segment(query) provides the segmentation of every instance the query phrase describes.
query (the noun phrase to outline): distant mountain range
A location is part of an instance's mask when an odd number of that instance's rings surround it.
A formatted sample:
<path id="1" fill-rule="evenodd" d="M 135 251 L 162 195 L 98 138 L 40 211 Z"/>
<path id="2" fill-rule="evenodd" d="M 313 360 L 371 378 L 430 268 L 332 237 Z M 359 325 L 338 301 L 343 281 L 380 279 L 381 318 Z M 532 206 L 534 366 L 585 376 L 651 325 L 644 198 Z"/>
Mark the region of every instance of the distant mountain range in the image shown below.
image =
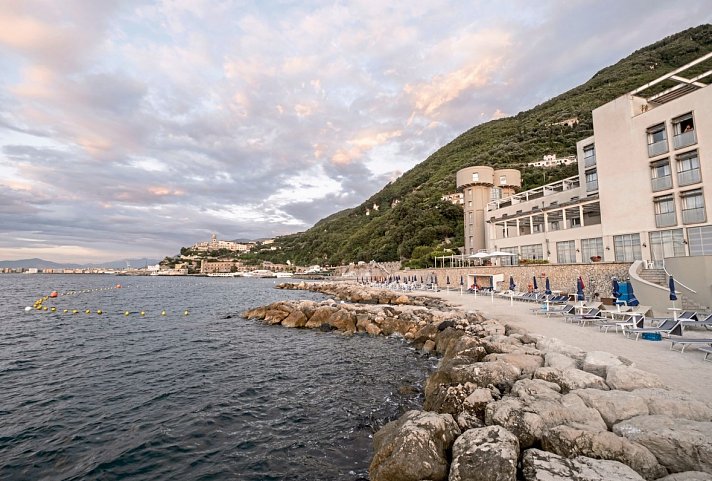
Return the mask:
<path id="1" fill-rule="evenodd" d="M 124 259 L 98 263 L 77 264 L 75 263 L 58 263 L 38 258 L 9 261 L 10 260 L 0 261 L 0 268 L 14 268 L 62 269 L 91 268 L 112 268 L 117 269 L 122 268 L 126 268 L 127 264 L 133 268 L 137 268 L 158 264 L 161 260 L 148 258 L 128 259 Z"/>

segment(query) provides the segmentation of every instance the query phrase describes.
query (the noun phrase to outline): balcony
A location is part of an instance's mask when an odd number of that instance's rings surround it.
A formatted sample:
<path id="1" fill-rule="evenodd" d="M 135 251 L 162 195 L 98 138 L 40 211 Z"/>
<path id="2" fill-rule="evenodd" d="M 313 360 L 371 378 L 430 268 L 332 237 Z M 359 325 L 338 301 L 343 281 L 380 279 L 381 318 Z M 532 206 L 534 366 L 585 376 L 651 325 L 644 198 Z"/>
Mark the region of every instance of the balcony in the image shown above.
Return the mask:
<path id="1" fill-rule="evenodd" d="M 683 224 L 691 224 L 705 222 L 706 219 L 704 207 L 697 207 L 699 208 L 687 209 L 683 209 L 682 214 Z"/>
<path id="2" fill-rule="evenodd" d="M 598 184 L 597 180 L 593 181 L 590 181 L 586 182 L 586 191 L 589 192 L 598 190 Z"/>
<path id="3" fill-rule="evenodd" d="M 584 160 L 584 166 L 585 168 L 592 167 L 596 165 L 596 159 L 595 155 L 591 155 L 593 156 L 586 157 Z"/>
<path id="4" fill-rule="evenodd" d="M 660 228 L 665 227 L 675 226 L 677 223 L 676 216 L 675 212 L 669 212 L 667 213 L 655 214 L 656 227 Z"/>
<path id="5" fill-rule="evenodd" d="M 678 134 L 673 137 L 673 144 L 675 149 L 678 149 L 692 145 L 693 145 L 697 142 L 695 130 L 690 130 L 692 131 L 685 132 Z"/>
<path id="6" fill-rule="evenodd" d="M 649 144 L 648 145 L 648 153 L 649 157 L 654 157 L 668 152 L 668 144 L 666 139 L 665 139 Z"/>
<path id="7" fill-rule="evenodd" d="M 701 181 L 700 168 L 695 168 L 697 169 L 693 169 L 681 172 L 678 172 L 678 182 L 680 186 L 683 186 L 692 184 L 697 183 Z"/>
<path id="8" fill-rule="evenodd" d="M 655 192 L 672 188 L 672 176 L 670 175 L 651 179 L 652 187 L 653 192 Z"/>

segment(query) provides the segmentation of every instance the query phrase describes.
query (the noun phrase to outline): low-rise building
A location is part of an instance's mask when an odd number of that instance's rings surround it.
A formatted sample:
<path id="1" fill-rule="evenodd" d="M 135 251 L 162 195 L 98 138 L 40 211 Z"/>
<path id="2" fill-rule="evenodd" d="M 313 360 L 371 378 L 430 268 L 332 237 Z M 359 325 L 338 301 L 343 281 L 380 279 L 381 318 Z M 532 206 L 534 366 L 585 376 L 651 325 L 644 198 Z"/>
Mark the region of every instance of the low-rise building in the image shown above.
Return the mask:
<path id="1" fill-rule="evenodd" d="M 218 240 L 216 234 L 212 234 L 210 242 L 199 242 L 193 245 L 190 249 L 197 251 L 214 251 L 223 249 L 235 252 L 247 252 L 253 247 L 254 243 L 240 243 L 229 241 Z"/>
<path id="2" fill-rule="evenodd" d="M 543 160 L 529 163 L 526 165 L 537 167 L 548 168 L 563 165 L 569 165 L 577 163 L 577 157 L 573 155 L 561 158 L 557 158 L 556 154 L 551 154 L 543 156 Z"/>

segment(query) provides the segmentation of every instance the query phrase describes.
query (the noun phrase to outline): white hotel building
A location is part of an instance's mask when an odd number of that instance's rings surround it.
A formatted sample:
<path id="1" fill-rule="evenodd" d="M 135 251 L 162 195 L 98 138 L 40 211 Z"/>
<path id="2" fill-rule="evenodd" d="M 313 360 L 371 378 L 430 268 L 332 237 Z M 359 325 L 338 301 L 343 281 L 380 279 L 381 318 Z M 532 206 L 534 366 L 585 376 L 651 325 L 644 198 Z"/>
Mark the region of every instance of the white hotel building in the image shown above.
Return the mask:
<path id="1" fill-rule="evenodd" d="M 468 167 L 457 172 L 457 188 L 464 194 L 465 226 L 465 254 L 473 254 L 482 249 L 510 252 L 529 259 L 546 259 L 551 263 L 585 263 L 599 260 L 624 262 L 645 261 L 647 265 L 662 265 L 665 258 L 712 255 L 712 90 L 707 83 L 712 73 L 712 52 L 594 110 L 593 115 L 594 135 L 577 143 L 579 175 L 531 190 L 512 194 L 520 184 L 520 172 L 511 169 L 497 170 L 487 167 Z"/>

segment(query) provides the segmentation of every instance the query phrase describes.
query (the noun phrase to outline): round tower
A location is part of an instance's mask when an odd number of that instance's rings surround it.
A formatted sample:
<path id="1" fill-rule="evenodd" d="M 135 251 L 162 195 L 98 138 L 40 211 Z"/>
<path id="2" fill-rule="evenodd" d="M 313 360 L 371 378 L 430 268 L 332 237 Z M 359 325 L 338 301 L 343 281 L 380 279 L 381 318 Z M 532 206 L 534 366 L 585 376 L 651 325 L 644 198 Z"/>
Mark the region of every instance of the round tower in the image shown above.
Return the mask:
<path id="1" fill-rule="evenodd" d="M 494 185 L 494 169 L 486 166 L 475 166 L 462 169 L 458 171 L 456 177 L 458 190 L 463 192 L 464 198 L 465 250 L 465 254 L 473 254 L 486 247 L 485 213 L 487 204 L 491 199 L 491 192 Z"/>
<path id="2" fill-rule="evenodd" d="M 499 169 L 494 172 L 494 185 L 501 189 L 501 198 L 508 197 L 515 194 L 517 189 L 521 188 L 521 174 L 519 170 L 513 169 Z"/>

